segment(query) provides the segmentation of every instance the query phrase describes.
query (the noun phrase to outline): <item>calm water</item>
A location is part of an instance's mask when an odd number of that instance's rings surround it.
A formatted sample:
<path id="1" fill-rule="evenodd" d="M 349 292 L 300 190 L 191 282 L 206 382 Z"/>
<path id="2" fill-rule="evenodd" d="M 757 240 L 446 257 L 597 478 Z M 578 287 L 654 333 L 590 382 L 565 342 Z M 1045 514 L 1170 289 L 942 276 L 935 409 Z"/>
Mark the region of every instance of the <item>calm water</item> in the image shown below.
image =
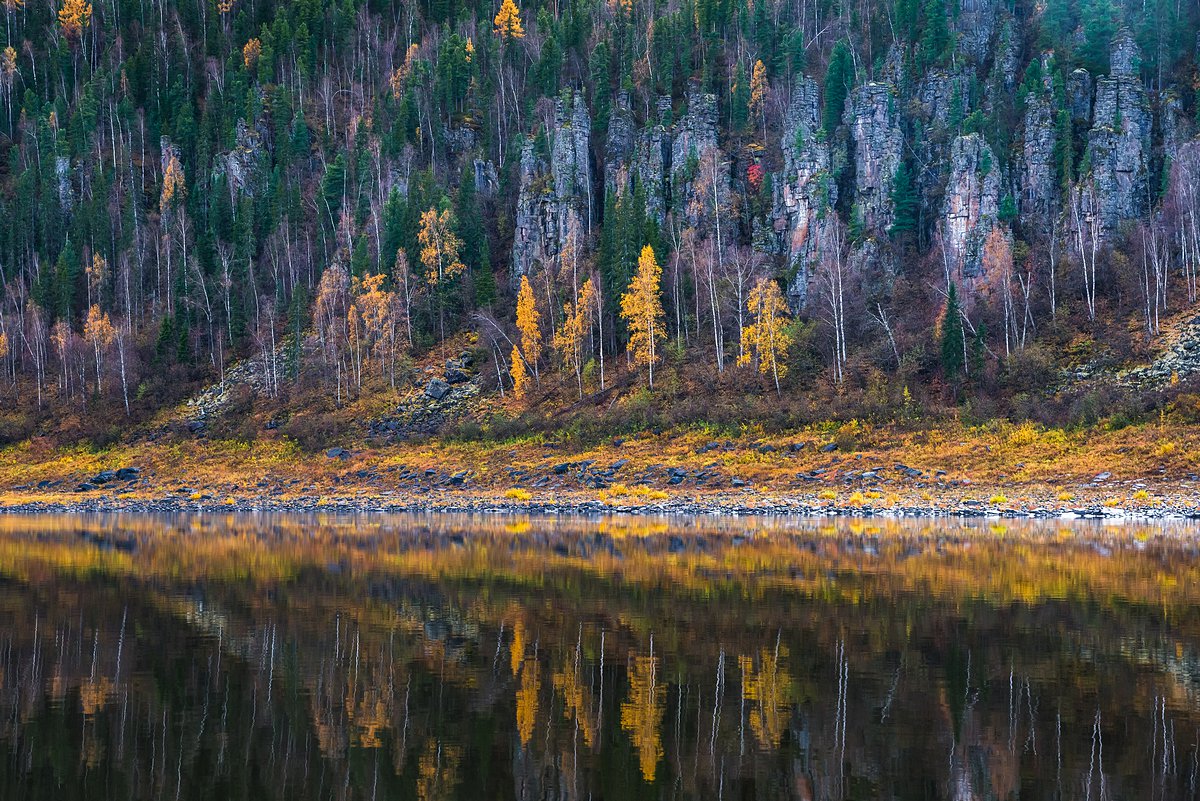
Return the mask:
<path id="1" fill-rule="evenodd" d="M 226 517 L 0 517 L 0 799 L 644 799 L 1195 799 L 1200 756 L 1200 530 L 1188 526 L 1124 528 L 886 523 L 472 520 L 464 518 Z"/>

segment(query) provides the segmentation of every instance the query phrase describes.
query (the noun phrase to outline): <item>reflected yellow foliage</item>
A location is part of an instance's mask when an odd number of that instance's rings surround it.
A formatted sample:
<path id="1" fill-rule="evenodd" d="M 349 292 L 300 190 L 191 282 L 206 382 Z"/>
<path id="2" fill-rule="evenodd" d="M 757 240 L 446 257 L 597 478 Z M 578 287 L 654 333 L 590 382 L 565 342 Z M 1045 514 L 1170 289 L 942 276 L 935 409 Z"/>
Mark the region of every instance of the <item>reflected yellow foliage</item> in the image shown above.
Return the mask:
<path id="1" fill-rule="evenodd" d="M 666 686 L 657 682 L 658 656 L 631 656 L 629 668 L 629 696 L 620 706 L 620 721 L 622 729 L 628 733 L 638 753 L 640 770 L 643 778 L 648 784 L 654 782 L 658 763 L 663 754 L 661 727 L 663 719 L 666 694 Z"/>
<path id="2" fill-rule="evenodd" d="M 540 687 L 540 665 L 537 660 L 531 658 L 525 661 L 521 668 L 521 677 L 520 687 L 516 694 L 516 723 L 522 745 L 529 745 L 535 725 L 538 708 L 538 695 Z"/>
<path id="3" fill-rule="evenodd" d="M 444 801 L 453 797 L 460 779 L 459 770 L 462 758 L 462 749 L 458 746 L 442 742 L 433 738 L 428 738 L 418 761 L 418 774 L 416 788 L 418 801 Z"/>
<path id="4" fill-rule="evenodd" d="M 574 720 L 582 732 L 585 744 L 590 748 L 596 743 L 596 724 L 592 714 L 592 701 L 590 692 L 583 685 L 580 678 L 578 657 L 577 653 L 575 658 L 566 661 L 562 668 L 554 673 L 552 677 L 553 686 L 562 696 L 564 704 L 564 717 L 569 721 Z"/>
<path id="5" fill-rule="evenodd" d="M 113 691 L 113 683 L 106 677 L 101 677 L 97 679 L 89 679 L 83 682 L 80 688 L 80 702 L 82 714 L 89 717 L 93 716 L 104 708 Z"/>
<path id="6" fill-rule="evenodd" d="M 526 648 L 526 633 L 524 623 L 518 618 L 513 625 L 513 638 L 510 647 L 510 667 L 513 677 L 517 676 L 518 672 L 520 671 Z"/>
<path id="7" fill-rule="evenodd" d="M 738 661 L 742 676 L 744 697 L 751 705 L 749 716 L 750 727 L 761 747 L 766 751 L 778 748 L 789 719 L 794 698 L 791 678 L 781 664 L 789 656 L 786 646 L 777 646 L 776 651 L 761 650 L 757 663 L 751 656 L 739 656 Z"/>

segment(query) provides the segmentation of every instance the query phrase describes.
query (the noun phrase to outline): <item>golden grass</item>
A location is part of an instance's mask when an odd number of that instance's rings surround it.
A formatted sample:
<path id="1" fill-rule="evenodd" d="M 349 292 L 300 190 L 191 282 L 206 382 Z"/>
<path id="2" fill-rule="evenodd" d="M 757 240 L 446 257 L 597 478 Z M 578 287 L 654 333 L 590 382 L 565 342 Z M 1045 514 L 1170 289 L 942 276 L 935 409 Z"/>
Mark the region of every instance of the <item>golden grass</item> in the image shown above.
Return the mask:
<path id="1" fill-rule="evenodd" d="M 737 435 L 700 426 L 629 435 L 620 447 L 609 441 L 586 445 L 564 440 L 551 452 L 543 435 L 488 442 L 429 442 L 382 445 L 347 439 L 339 443 L 355 454 L 346 462 L 305 451 L 286 439 L 177 441 L 115 446 L 111 448 L 57 447 L 38 437 L 0 450 L 0 503 L 64 500 L 63 490 L 101 470 L 136 464 L 150 481 L 147 486 L 111 487 L 101 493 L 121 492 L 129 500 L 160 498 L 167 489 L 201 488 L 222 498 L 254 497 L 259 479 L 275 483 L 273 498 L 284 501 L 321 496 L 336 498 L 364 489 L 352 474 L 366 467 L 380 473 L 380 490 L 404 489 L 389 479 L 388 468 L 437 469 L 445 473 L 470 470 L 475 491 L 498 492 L 510 487 L 509 467 L 547 476 L 555 462 L 590 460 L 601 466 L 628 459 L 619 476 L 625 479 L 604 491 L 603 499 L 662 500 L 663 478 L 652 479 L 650 488 L 634 489 L 634 477 L 651 465 L 666 465 L 690 470 L 711 469 L 726 478 L 741 477 L 763 493 L 782 496 L 796 494 L 795 473 L 823 467 L 830 482 L 843 470 L 897 461 L 924 470 L 945 469 L 953 479 L 970 479 L 972 490 L 984 497 L 1020 486 L 1022 496 L 1073 501 L 1075 496 L 1061 487 L 1074 482 L 1085 484 L 1099 472 L 1117 472 L 1122 479 L 1144 479 L 1158 495 L 1159 467 L 1168 458 L 1176 470 L 1200 470 L 1200 428 L 1169 421 L 1111 430 L 1066 431 L 997 420 L 981 426 L 950 425 L 916 430 L 856 422 L 819 424 L 778 435 L 748 423 Z M 959 497 L 960 490 L 912 481 L 889 472 L 883 475 L 892 482 L 883 492 L 900 503 L 917 499 L 932 502 Z M 45 480 L 63 480 L 57 491 L 10 490 Z M 547 489 L 582 494 L 587 491 L 566 480 Z M 736 447 L 697 452 L 709 442 L 730 440 Z M 1098 488 L 1080 490 L 1091 503 L 1103 502 Z M 836 502 L 838 493 L 818 487 L 818 499 Z M 821 453 L 818 444 L 837 442 L 838 453 Z M 875 490 L 863 492 L 864 501 L 878 501 L 885 495 Z M 812 444 L 796 453 L 785 446 L 798 440 Z M 777 449 L 765 453 L 755 446 L 768 443 Z M 696 488 L 697 495 L 722 491 Z"/>

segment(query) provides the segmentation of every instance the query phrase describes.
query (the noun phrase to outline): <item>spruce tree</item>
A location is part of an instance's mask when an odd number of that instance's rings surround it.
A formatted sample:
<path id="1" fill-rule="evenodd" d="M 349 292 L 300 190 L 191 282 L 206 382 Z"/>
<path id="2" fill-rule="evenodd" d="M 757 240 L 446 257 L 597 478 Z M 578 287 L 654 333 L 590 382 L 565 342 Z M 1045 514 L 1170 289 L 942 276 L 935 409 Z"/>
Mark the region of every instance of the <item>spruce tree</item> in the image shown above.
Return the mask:
<path id="1" fill-rule="evenodd" d="M 911 169 L 906 160 L 901 160 L 895 173 L 891 195 L 894 211 L 894 221 L 888 233 L 895 239 L 901 239 L 916 232 L 919 202 Z"/>
<path id="2" fill-rule="evenodd" d="M 947 300 L 942 324 L 941 341 L 941 361 L 946 380 L 952 384 L 957 382 L 964 366 L 964 352 L 965 346 L 964 331 L 961 319 L 961 310 L 957 295 L 956 285 L 952 281 L 948 289 Z"/>
<path id="3" fill-rule="evenodd" d="M 463 170 L 455 200 L 455 216 L 457 223 L 457 232 L 463 243 L 463 259 L 472 277 L 476 305 L 482 307 L 490 306 L 495 299 L 497 287 L 490 263 L 489 250 L 486 233 L 478 204 L 473 166 L 469 164 Z"/>
<path id="4" fill-rule="evenodd" d="M 831 54 L 824 81 L 824 99 L 823 126 L 827 135 L 832 136 L 842 119 L 846 99 L 854 83 L 854 72 L 852 55 L 846 42 L 842 40 L 835 45 Z"/>

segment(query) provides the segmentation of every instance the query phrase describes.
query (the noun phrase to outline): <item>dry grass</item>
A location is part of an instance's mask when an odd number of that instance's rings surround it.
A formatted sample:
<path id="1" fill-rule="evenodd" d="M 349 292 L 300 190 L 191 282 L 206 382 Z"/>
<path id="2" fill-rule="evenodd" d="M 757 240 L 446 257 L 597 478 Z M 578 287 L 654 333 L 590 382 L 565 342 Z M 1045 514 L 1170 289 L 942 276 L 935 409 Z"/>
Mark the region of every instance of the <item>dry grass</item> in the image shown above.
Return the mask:
<path id="1" fill-rule="evenodd" d="M 556 479 L 547 489 L 584 494 L 586 490 L 551 474 L 554 463 L 593 460 L 599 467 L 628 459 L 620 475 L 627 483 L 616 483 L 600 494 L 604 501 L 640 502 L 665 500 L 665 478 L 660 470 L 647 487 L 632 483 L 650 465 L 712 471 L 728 480 L 734 476 L 751 483 L 755 498 L 796 494 L 796 472 L 824 469 L 823 480 L 833 484 L 843 471 L 899 462 L 927 471 L 927 478 L 918 482 L 886 472 L 886 488 L 862 490 L 862 503 L 879 501 L 886 495 L 891 503 L 957 501 L 964 490 L 932 481 L 933 469 L 947 470 L 946 481 L 970 479 L 971 490 L 999 505 L 1016 486 L 1025 500 L 1038 496 L 1068 504 L 1079 492 L 1088 503 L 1100 503 L 1114 492 L 1088 486 L 1096 473 L 1111 472 L 1121 481 L 1145 480 L 1150 487 L 1144 502 L 1171 490 L 1158 469 L 1168 464 L 1173 475 L 1200 470 L 1200 428 L 1169 421 L 1117 430 L 1066 431 L 998 421 L 980 427 L 950 426 L 917 430 L 852 423 L 816 425 L 775 437 L 750 424 L 736 435 L 700 427 L 631 435 L 620 446 L 608 441 L 583 446 L 565 438 L 549 449 L 543 435 L 498 441 L 406 443 L 380 446 L 348 438 L 334 443 L 350 449 L 354 456 L 344 461 L 305 451 L 282 436 L 246 442 L 229 439 L 164 441 L 99 449 L 54 446 L 37 438 L 0 450 L 0 503 L 64 500 L 63 490 L 102 470 L 136 464 L 150 481 L 148 486 L 112 487 L 131 499 L 160 498 L 171 488 L 201 489 L 222 498 L 254 497 L 258 480 L 270 481 L 280 501 L 323 496 L 334 498 L 364 489 L 353 475 L 364 468 L 380 473 L 382 480 L 366 490 L 394 490 L 387 468 L 436 469 L 444 473 L 471 470 L 471 488 L 481 492 L 502 492 L 512 486 L 509 467 Z M 11 490 L 16 486 L 63 480 L 58 491 Z M 819 484 L 812 490 L 821 501 L 837 501 L 837 491 Z M 835 453 L 821 453 L 820 446 L 831 441 L 840 446 Z M 810 443 L 798 452 L 786 447 L 793 442 Z M 696 495 L 726 491 L 696 488 Z M 713 440 L 722 444 L 716 449 L 703 449 Z"/>

